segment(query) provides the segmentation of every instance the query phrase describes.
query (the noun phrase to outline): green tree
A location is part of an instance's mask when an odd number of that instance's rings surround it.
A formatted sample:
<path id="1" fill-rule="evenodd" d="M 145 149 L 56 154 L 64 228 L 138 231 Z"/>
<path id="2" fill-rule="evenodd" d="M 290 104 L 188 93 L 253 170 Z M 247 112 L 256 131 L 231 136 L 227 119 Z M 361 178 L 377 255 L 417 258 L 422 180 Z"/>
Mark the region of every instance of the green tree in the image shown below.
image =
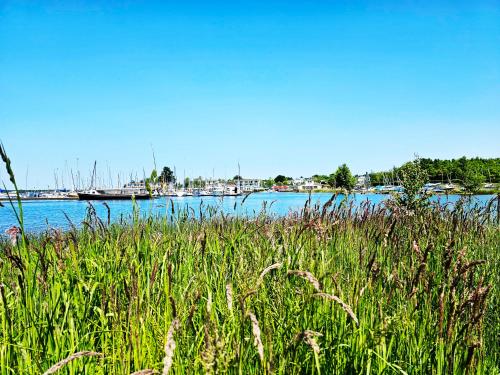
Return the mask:
<path id="1" fill-rule="evenodd" d="M 262 180 L 262 186 L 267 189 L 271 188 L 274 184 L 274 179 L 270 178 Z"/>
<path id="2" fill-rule="evenodd" d="M 283 175 L 279 175 L 274 178 L 274 182 L 278 184 L 283 183 L 286 181 L 287 181 L 287 177 Z"/>
<path id="3" fill-rule="evenodd" d="M 481 174 L 479 170 L 473 166 L 467 165 L 463 172 L 462 185 L 465 192 L 469 194 L 473 194 L 477 192 L 481 187 L 485 180 L 485 176 Z"/>
<path id="4" fill-rule="evenodd" d="M 154 170 L 151 172 L 150 180 L 152 183 L 156 183 L 158 180 L 158 175 L 156 169 L 152 169 Z"/>
<path id="5" fill-rule="evenodd" d="M 370 182 L 372 186 L 383 185 L 384 181 L 384 176 L 383 172 L 373 172 L 369 174 L 370 180 Z"/>
<path id="6" fill-rule="evenodd" d="M 343 188 L 349 191 L 350 191 L 354 188 L 355 184 L 355 179 L 352 174 L 350 170 L 346 164 L 342 164 L 341 167 L 340 165 L 334 175 L 335 186 L 338 188 Z"/>
<path id="7" fill-rule="evenodd" d="M 420 165 L 422 169 L 426 171 L 430 182 L 445 183 L 450 181 L 452 182 L 463 183 L 466 172 L 472 175 L 479 175 L 483 177 L 485 182 L 500 183 L 500 158 L 492 158 L 488 159 L 478 158 L 470 158 L 462 157 L 457 159 L 445 160 L 425 158 L 420 159 Z M 372 172 L 370 175 L 372 185 L 383 184 L 384 172 Z M 399 176 L 399 168 L 395 168 L 396 171 Z M 387 172 L 386 175 L 392 175 L 392 172 Z M 473 171 L 468 171 L 471 167 Z"/>
<path id="8" fill-rule="evenodd" d="M 193 182 L 193 187 L 195 188 L 199 188 L 203 187 L 203 179 L 200 175 L 199 177 L 194 179 Z"/>
<path id="9" fill-rule="evenodd" d="M 312 176 L 312 180 L 317 183 L 327 182 L 329 178 L 329 176 L 325 175 L 320 175 L 316 174 Z"/>
<path id="10" fill-rule="evenodd" d="M 173 171 L 168 167 L 164 167 L 161 173 L 160 178 L 161 181 L 168 184 L 172 182 L 175 183 L 175 177 Z"/>
<path id="11" fill-rule="evenodd" d="M 397 200 L 401 205 L 413 210 L 427 202 L 426 197 L 421 195 L 420 193 L 423 187 L 428 180 L 427 172 L 422 168 L 420 159 L 417 158 L 413 161 L 406 163 L 398 169 L 398 177 L 403 188 L 403 192 L 397 196 Z"/>
<path id="12" fill-rule="evenodd" d="M 144 180 L 145 187 L 149 194 L 152 195 L 153 191 L 151 184 L 156 184 L 158 180 L 158 177 L 156 169 L 152 169 L 154 170 L 152 171 L 150 177 L 146 177 Z"/>
<path id="13" fill-rule="evenodd" d="M 328 185 L 332 187 L 336 187 L 336 178 L 335 173 L 333 173 L 328 176 L 327 175 L 326 181 Z"/>

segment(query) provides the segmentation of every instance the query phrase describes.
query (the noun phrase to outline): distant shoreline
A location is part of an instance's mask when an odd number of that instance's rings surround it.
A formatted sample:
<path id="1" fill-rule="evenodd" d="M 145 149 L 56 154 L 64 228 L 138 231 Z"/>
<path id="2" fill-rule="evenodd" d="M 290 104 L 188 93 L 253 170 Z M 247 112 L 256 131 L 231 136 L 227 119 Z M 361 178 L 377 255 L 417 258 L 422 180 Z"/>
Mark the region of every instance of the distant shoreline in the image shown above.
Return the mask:
<path id="1" fill-rule="evenodd" d="M 461 192 L 441 193 L 431 192 L 433 193 L 427 193 L 428 196 L 445 196 L 450 195 L 465 196 L 470 195 L 474 196 L 481 195 L 499 195 L 500 191 L 479 191 L 473 194 L 469 194 Z M 72 201 L 79 200 L 78 197 L 22 197 L 20 201 Z M 301 191 L 292 191 L 294 190 L 279 192 L 277 191 L 270 194 L 281 194 L 285 193 L 302 194 L 312 194 L 327 193 L 334 194 L 336 193 L 341 194 L 345 194 L 345 191 L 337 190 L 321 190 Z M 392 192 L 375 192 L 371 191 L 367 192 L 353 191 L 348 194 L 371 195 L 390 195 Z M 241 195 L 244 197 L 249 194 L 257 194 L 268 193 L 265 191 L 261 191 L 257 192 L 253 192 Z M 0 198 L 0 202 L 8 202 L 9 198 Z M 152 199 L 164 198 L 166 196 L 154 196 Z M 17 197 L 12 197 L 12 202 L 17 201 Z M 200 198 L 198 197 L 182 197 L 185 198 Z M 169 198 L 175 198 L 174 196 Z"/>

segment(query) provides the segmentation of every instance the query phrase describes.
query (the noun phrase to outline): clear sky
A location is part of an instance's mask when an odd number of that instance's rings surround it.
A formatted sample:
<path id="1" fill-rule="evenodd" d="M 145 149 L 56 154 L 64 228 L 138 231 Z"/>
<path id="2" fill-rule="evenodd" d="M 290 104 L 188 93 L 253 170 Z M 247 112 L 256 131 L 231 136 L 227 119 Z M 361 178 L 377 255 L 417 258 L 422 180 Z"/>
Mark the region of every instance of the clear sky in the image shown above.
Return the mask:
<path id="1" fill-rule="evenodd" d="M 500 157 L 500 2 L 478 1 L 366 1 L 207 1 L 111 2 L 71 1 L 37 2 L 0 0 L 0 137 L 10 155 L 21 186 L 40 186 L 54 185 L 54 173 L 63 174 L 67 187 L 69 170 L 79 168 L 82 175 L 88 175 L 95 159 L 100 176 L 142 174 L 153 169 L 152 147 L 158 166 L 176 166 L 178 175 L 231 177 L 236 174 L 239 161 L 243 177 L 266 177 L 281 174 L 300 176 L 332 172 L 345 161 L 355 173 L 390 168 L 412 158 L 415 152 L 424 157 L 443 158 L 466 156 Z M 7 181 L 3 166 L 0 177 Z"/>

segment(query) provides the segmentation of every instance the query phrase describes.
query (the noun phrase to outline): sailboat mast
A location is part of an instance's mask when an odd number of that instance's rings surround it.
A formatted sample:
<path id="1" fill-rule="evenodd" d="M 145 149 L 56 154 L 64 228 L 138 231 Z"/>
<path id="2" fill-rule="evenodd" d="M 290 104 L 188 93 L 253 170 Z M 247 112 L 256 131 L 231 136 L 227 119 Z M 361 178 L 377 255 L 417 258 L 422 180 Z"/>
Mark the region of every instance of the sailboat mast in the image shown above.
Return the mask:
<path id="1" fill-rule="evenodd" d="M 91 178 L 90 189 L 94 188 L 95 181 L 96 175 L 95 177 L 96 171 L 96 162 L 95 160 L 93 170 Z"/>
<path id="2" fill-rule="evenodd" d="M 237 193 L 241 193 L 241 177 L 240 164 L 238 160 L 238 170 L 236 182 L 236 191 Z"/>

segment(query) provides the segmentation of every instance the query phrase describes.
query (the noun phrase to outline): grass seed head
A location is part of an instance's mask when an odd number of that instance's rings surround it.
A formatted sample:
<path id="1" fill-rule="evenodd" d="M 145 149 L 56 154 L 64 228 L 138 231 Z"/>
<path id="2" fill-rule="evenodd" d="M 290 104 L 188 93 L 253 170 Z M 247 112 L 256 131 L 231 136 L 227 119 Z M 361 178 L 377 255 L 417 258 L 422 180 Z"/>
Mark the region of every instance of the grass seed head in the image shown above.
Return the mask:
<path id="1" fill-rule="evenodd" d="M 301 335 L 305 343 L 310 346 L 315 353 L 318 354 L 320 353 L 320 349 L 319 345 L 316 340 L 316 337 L 323 336 L 321 333 L 310 330 L 306 330 Z"/>
<path id="2" fill-rule="evenodd" d="M 254 345 L 256 346 L 261 362 L 264 362 L 264 349 L 263 344 L 261 338 L 261 331 L 259 325 L 259 323 L 256 317 L 253 313 L 249 312 L 248 315 L 251 321 L 252 325 L 252 333 L 254 337 Z"/>
<path id="3" fill-rule="evenodd" d="M 73 354 L 57 363 L 44 372 L 43 375 L 48 375 L 53 374 L 60 370 L 61 369 L 69 363 L 79 358 L 85 357 L 102 356 L 102 354 L 97 352 L 87 351 L 82 351 Z"/>
<path id="4" fill-rule="evenodd" d="M 259 277 L 258 282 L 257 284 L 260 285 L 263 281 L 264 276 L 272 270 L 277 269 L 282 267 L 282 263 L 280 262 L 278 262 L 267 267 L 262 271 Z"/>
<path id="5" fill-rule="evenodd" d="M 317 292 L 321 292 L 321 287 L 319 282 L 311 273 L 307 271 L 295 270 L 289 270 L 287 274 L 290 275 L 296 275 L 303 278 L 309 282 L 314 288 Z"/>
<path id="6" fill-rule="evenodd" d="M 359 326 L 359 322 L 351 307 L 345 303 L 338 297 L 334 295 L 325 293 L 317 293 L 312 296 L 325 298 L 331 300 L 332 300 L 340 304 L 344 311 L 346 311 L 351 318 L 353 319 L 357 326 Z"/>
<path id="7" fill-rule="evenodd" d="M 233 292 L 231 284 L 227 284 L 226 287 L 226 295 L 228 310 L 231 311 L 232 311 L 233 307 Z"/>
<path id="8" fill-rule="evenodd" d="M 163 375 L 167 375 L 173 363 L 173 359 L 174 353 L 176 347 L 176 343 L 174 337 L 174 333 L 179 327 L 179 319 L 174 319 L 171 324 L 169 329 L 167 333 L 167 341 L 165 347 L 165 356 L 163 360 L 164 367 L 163 370 Z"/>

